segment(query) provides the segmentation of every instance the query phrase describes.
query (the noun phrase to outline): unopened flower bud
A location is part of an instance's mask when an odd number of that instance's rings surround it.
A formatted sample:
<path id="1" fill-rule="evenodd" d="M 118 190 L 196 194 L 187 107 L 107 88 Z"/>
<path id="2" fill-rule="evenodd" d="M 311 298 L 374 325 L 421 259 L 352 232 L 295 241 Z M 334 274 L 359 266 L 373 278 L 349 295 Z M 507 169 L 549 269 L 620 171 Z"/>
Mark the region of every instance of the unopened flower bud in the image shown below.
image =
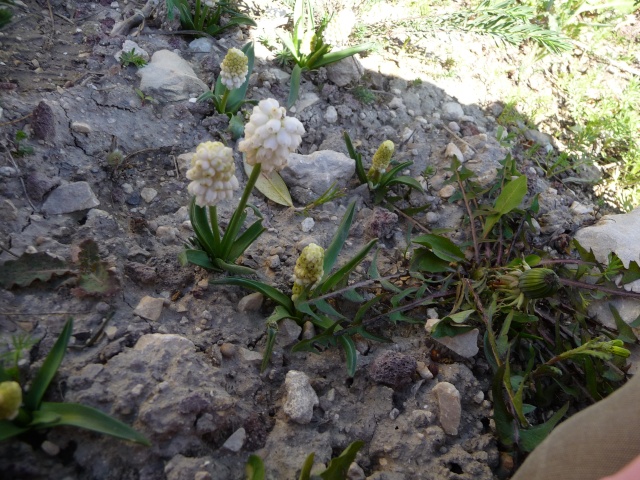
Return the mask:
<path id="1" fill-rule="evenodd" d="M 248 71 L 248 57 L 240 50 L 236 48 L 230 48 L 221 65 L 221 72 L 220 74 L 221 82 L 230 90 L 236 89 L 241 87 L 245 81 Z"/>
<path id="2" fill-rule="evenodd" d="M 294 270 L 294 285 L 292 291 L 292 299 L 295 300 L 304 289 L 305 287 L 312 286 L 318 282 L 323 277 L 324 273 L 323 267 L 324 261 L 324 249 L 316 244 L 311 243 L 304 248 L 296 263 Z"/>
<path id="3" fill-rule="evenodd" d="M 394 143 L 389 140 L 385 140 L 379 147 L 373 157 L 371 167 L 367 175 L 368 179 L 374 183 L 378 182 L 382 174 L 385 173 L 389 165 L 394 152 Z"/>
<path id="4" fill-rule="evenodd" d="M 557 292 L 560 287 L 559 278 L 553 270 L 545 268 L 535 268 L 524 271 L 519 277 L 518 286 L 526 298 L 533 299 L 542 298 L 551 296 Z"/>
<path id="5" fill-rule="evenodd" d="M 18 415 L 20 407 L 22 403 L 22 391 L 20 385 L 14 381 L 6 381 L 0 383 L 0 420 L 13 420 Z"/>

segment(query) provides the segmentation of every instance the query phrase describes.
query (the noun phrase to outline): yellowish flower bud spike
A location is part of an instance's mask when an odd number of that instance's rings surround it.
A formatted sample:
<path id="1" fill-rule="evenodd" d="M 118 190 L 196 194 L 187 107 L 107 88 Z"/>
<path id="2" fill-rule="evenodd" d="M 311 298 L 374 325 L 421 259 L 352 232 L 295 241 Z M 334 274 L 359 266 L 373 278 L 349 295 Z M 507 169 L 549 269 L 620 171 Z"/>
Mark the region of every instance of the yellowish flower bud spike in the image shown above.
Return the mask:
<path id="1" fill-rule="evenodd" d="M 22 403 L 22 391 L 20 385 L 14 381 L 6 381 L 0 383 L 0 420 L 13 420 L 18 415 L 20 407 Z"/>
<path id="2" fill-rule="evenodd" d="M 221 81 L 229 90 L 240 88 L 245 81 L 248 71 L 248 58 L 241 50 L 234 48 L 230 48 L 221 65 L 221 71 L 220 75 Z"/>
<path id="3" fill-rule="evenodd" d="M 323 265 L 324 263 L 324 249 L 316 244 L 312 243 L 303 249 L 300 256 L 297 261 L 294 270 L 294 285 L 292 291 L 292 298 L 294 302 L 306 287 L 313 287 L 324 275 Z"/>
<path id="4" fill-rule="evenodd" d="M 230 199 L 233 195 L 233 191 L 239 188 L 239 183 L 235 175 L 235 168 L 232 150 L 219 142 L 204 142 L 199 145 L 191 161 L 191 167 L 186 174 L 187 178 L 193 181 L 188 186 L 189 193 L 195 197 L 197 205 L 201 207 L 212 206 L 221 200 Z"/>
<path id="5" fill-rule="evenodd" d="M 387 140 L 381 144 L 373 157 L 371 167 L 366 177 L 374 184 L 378 183 L 382 174 L 385 173 L 389 165 L 394 152 L 394 142 Z"/>

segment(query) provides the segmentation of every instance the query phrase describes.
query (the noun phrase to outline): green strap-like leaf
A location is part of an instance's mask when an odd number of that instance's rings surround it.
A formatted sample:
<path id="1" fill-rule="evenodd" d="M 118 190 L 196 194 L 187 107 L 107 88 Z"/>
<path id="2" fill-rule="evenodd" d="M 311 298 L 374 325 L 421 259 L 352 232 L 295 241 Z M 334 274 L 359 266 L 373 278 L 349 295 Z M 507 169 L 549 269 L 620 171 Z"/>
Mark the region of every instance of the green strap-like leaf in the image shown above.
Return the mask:
<path id="1" fill-rule="evenodd" d="M 341 345 L 345 352 L 347 370 L 349 377 L 353 377 L 355 374 L 357 363 L 357 351 L 354 342 L 352 338 L 346 335 L 341 335 L 337 337 L 338 341 Z"/>
<path id="2" fill-rule="evenodd" d="M 310 476 L 314 461 L 315 455 L 312 451 L 312 453 L 308 455 L 303 464 L 299 478 L 299 480 L 310 480 Z"/>
<path id="3" fill-rule="evenodd" d="M 233 274 L 242 275 L 252 275 L 256 273 L 253 269 L 231 263 L 226 262 L 220 258 L 216 258 L 213 262 L 216 267 L 220 269 L 228 272 Z"/>
<path id="4" fill-rule="evenodd" d="M 193 229 L 199 242 L 202 247 L 212 259 L 217 258 L 221 256 L 221 247 L 219 242 L 216 242 L 216 238 L 212 231 L 207 214 L 207 208 L 199 207 L 195 202 L 195 197 L 192 197 L 190 205 L 190 217 Z"/>
<path id="5" fill-rule="evenodd" d="M 343 217 L 329 246 L 325 251 L 325 254 L 323 266 L 325 277 L 328 277 L 347 238 L 355 213 L 355 202 L 352 202 L 348 207 Z"/>
<path id="6" fill-rule="evenodd" d="M 5 420 L 0 420 L 0 441 L 2 441 L 16 436 L 28 431 L 28 428 L 21 427 L 14 425 L 11 421 Z"/>
<path id="7" fill-rule="evenodd" d="M 364 441 L 357 440 L 352 443 L 337 457 L 331 460 L 326 470 L 319 474 L 323 480 L 342 480 L 347 478 L 347 473 L 351 464 L 355 459 L 358 452 L 364 444 Z"/>
<path id="8" fill-rule="evenodd" d="M 287 102 L 287 108 L 289 109 L 294 105 L 298 98 L 301 78 L 302 68 L 296 64 L 292 70 L 291 79 L 290 90 Z"/>
<path id="9" fill-rule="evenodd" d="M 337 271 L 324 280 L 316 290 L 323 294 L 328 292 L 342 281 L 347 281 L 349 275 L 365 257 L 368 253 L 376 244 L 378 240 L 377 239 L 373 239 L 358 252 L 353 258 Z"/>
<path id="10" fill-rule="evenodd" d="M 348 57 L 371 49 L 375 47 L 375 43 L 369 42 L 370 43 L 362 44 L 335 52 L 331 52 L 326 54 L 319 60 L 314 63 L 314 68 L 316 68 L 336 62 Z"/>
<path id="11" fill-rule="evenodd" d="M 263 355 L 263 359 L 261 365 L 261 373 L 265 371 L 267 367 L 273 351 L 277 334 L 277 330 L 276 326 L 272 325 L 268 325 L 267 330 L 267 341 L 265 351 Z"/>
<path id="12" fill-rule="evenodd" d="M 277 172 L 273 172 L 268 176 L 262 174 L 258 177 L 255 186 L 257 190 L 261 192 L 264 196 L 278 204 L 290 207 L 294 207 L 291 196 L 287 186 L 281 176 Z M 243 162 L 244 170 L 247 175 L 250 176 L 253 168 L 244 161 Z"/>
<path id="13" fill-rule="evenodd" d="M 50 413 L 60 416 L 58 421 L 45 425 L 47 428 L 61 425 L 74 426 L 94 431 L 147 446 L 152 445 L 143 435 L 127 425 L 94 408 L 80 404 L 43 402 L 39 410 L 45 413 Z"/>
<path id="14" fill-rule="evenodd" d="M 261 293 L 286 309 L 290 312 L 295 312 L 293 301 L 279 290 L 264 283 L 249 279 L 233 277 L 226 278 L 215 280 L 210 280 L 209 284 L 217 285 L 221 285 L 225 284 L 238 286 Z"/>
<path id="15" fill-rule="evenodd" d="M 265 469 L 264 464 L 262 460 L 259 456 L 255 455 L 250 455 L 246 464 L 245 471 L 247 476 L 247 480 L 265 480 Z"/>
<path id="16" fill-rule="evenodd" d="M 229 261 L 235 261 L 239 256 L 243 254 L 246 249 L 267 229 L 262 226 L 262 221 L 259 220 L 255 222 L 248 228 L 237 238 L 235 243 L 233 244 L 228 257 Z"/>
<path id="17" fill-rule="evenodd" d="M 58 338 L 35 377 L 27 394 L 24 399 L 24 403 L 26 408 L 31 411 L 38 410 L 43 397 L 58 369 L 66 352 L 66 348 L 68 344 L 73 328 L 73 319 L 69 318 Z"/>
<path id="18" fill-rule="evenodd" d="M 199 266 L 208 270 L 218 270 L 218 268 L 211 260 L 209 256 L 205 251 L 201 250 L 189 249 L 185 249 L 179 254 L 178 258 L 181 264 L 181 265 L 185 266 L 189 263 Z"/>

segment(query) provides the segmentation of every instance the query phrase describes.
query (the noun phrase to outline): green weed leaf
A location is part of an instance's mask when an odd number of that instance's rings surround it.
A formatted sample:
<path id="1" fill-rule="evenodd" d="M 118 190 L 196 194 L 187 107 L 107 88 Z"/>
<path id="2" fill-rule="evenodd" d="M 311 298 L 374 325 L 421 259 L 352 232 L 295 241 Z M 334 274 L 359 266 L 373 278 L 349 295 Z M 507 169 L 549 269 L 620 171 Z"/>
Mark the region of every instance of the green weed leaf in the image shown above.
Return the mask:
<path id="1" fill-rule="evenodd" d="M 519 431 L 520 436 L 519 443 L 520 447 L 526 452 L 531 452 L 545 439 L 566 413 L 569 407 L 569 403 L 566 403 L 563 407 L 558 410 L 548 421 L 543 424 L 532 427 L 527 429 L 523 429 Z"/>
<path id="2" fill-rule="evenodd" d="M 432 234 L 417 236 L 412 241 L 420 245 L 427 247 L 439 258 L 447 262 L 460 262 L 466 259 L 462 251 L 452 241 L 445 237 Z"/>
<path id="3" fill-rule="evenodd" d="M 343 217 L 329 246 L 325 251 L 324 263 L 323 264 L 323 269 L 325 273 L 325 277 L 328 277 L 348 236 L 351 225 L 352 224 L 355 212 L 355 202 L 352 202 L 348 207 Z"/>
<path id="4" fill-rule="evenodd" d="M 264 464 L 262 460 L 259 456 L 253 454 L 249 456 L 245 469 L 247 480 L 265 480 L 265 469 Z"/>
<path id="5" fill-rule="evenodd" d="M 359 450 L 365 443 L 359 440 L 352 443 L 337 457 L 331 460 L 326 470 L 319 474 L 323 480 L 343 480 L 347 478 L 347 474 L 349 467 L 354 460 Z"/>
<path id="6" fill-rule="evenodd" d="M 70 273 L 70 269 L 66 262 L 58 258 L 52 256 L 44 252 L 38 252 L 33 254 L 23 254 L 16 260 L 9 260 L 0 266 L 0 282 L 4 288 L 11 288 L 15 286 L 25 287 L 37 280 L 45 282 L 50 280 L 55 276 L 60 276 Z"/>

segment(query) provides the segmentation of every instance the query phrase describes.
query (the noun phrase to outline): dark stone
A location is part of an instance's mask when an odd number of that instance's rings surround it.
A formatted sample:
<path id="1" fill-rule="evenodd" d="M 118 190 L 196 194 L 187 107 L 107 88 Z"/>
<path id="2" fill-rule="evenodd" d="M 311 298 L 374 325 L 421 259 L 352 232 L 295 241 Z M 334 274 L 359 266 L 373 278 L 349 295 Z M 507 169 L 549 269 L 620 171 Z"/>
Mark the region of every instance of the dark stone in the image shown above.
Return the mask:
<path id="1" fill-rule="evenodd" d="M 155 268 L 153 267 L 136 262 L 127 262 L 124 268 L 125 274 L 131 278 L 134 282 L 139 283 L 152 283 L 156 281 L 157 277 L 157 273 Z"/>
<path id="2" fill-rule="evenodd" d="M 416 360 L 407 355 L 392 351 L 386 351 L 375 359 L 371 364 L 369 368 L 369 374 L 372 380 L 395 389 L 398 389 L 411 383 L 413 374 L 417 366 Z"/>
<path id="3" fill-rule="evenodd" d="M 375 207 L 371 216 L 367 224 L 367 230 L 370 235 L 377 238 L 384 239 L 393 236 L 394 229 L 398 222 L 398 218 L 397 214 L 383 208 Z"/>
<path id="4" fill-rule="evenodd" d="M 139 205 L 141 202 L 141 196 L 139 192 L 134 192 L 128 196 L 126 200 L 127 205 L 135 206 Z"/>
<path id="5" fill-rule="evenodd" d="M 32 113 L 32 120 L 31 125 L 35 138 L 47 141 L 53 140 L 55 136 L 54 114 L 53 111 L 49 105 L 43 101 L 41 101 Z"/>
<path id="6" fill-rule="evenodd" d="M 40 202 L 51 191 L 60 184 L 60 179 L 57 177 L 50 177 L 42 173 L 43 172 L 34 171 L 25 178 L 25 185 L 31 199 Z"/>

